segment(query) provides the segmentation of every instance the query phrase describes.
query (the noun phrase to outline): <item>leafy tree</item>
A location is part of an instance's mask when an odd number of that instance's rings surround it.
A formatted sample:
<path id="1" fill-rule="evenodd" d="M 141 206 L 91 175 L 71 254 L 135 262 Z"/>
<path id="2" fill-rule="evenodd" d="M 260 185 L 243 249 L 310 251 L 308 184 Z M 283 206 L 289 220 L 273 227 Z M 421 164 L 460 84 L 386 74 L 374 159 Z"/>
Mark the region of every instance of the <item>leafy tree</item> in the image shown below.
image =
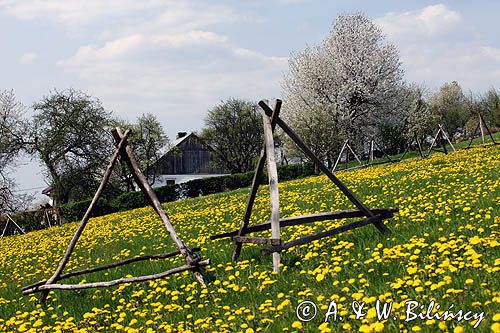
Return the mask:
<path id="1" fill-rule="evenodd" d="M 294 130 L 317 156 L 326 162 L 328 167 L 333 167 L 336 158 L 341 147 L 344 136 L 344 131 L 332 115 L 321 108 L 317 108 L 314 112 L 309 112 L 291 113 L 284 112 L 287 116 L 287 121 L 293 124 Z M 286 136 L 282 137 L 284 151 L 289 157 L 297 159 L 306 160 L 303 151 L 297 147 L 295 143 Z"/>
<path id="2" fill-rule="evenodd" d="M 16 165 L 16 159 L 25 147 L 25 142 L 23 137 L 26 127 L 26 122 L 23 117 L 24 115 L 24 108 L 22 104 L 16 101 L 15 95 L 13 91 L 0 91 L 0 214 L 4 212 L 13 212 L 24 208 L 32 200 L 26 195 L 19 195 L 14 190 L 16 186 L 14 179 L 11 178 L 10 173 Z"/>
<path id="3" fill-rule="evenodd" d="M 484 118 L 491 126 L 500 127 L 500 92 L 494 88 L 490 88 L 479 100 L 481 112 Z"/>
<path id="4" fill-rule="evenodd" d="M 130 141 L 143 172 L 150 182 L 154 184 L 157 175 L 159 171 L 157 163 L 161 156 L 160 149 L 169 143 L 169 140 L 165 133 L 161 124 L 153 114 L 147 113 L 149 114 L 143 114 L 137 118 L 136 124 L 132 125 L 133 134 Z"/>
<path id="5" fill-rule="evenodd" d="M 352 139 L 365 133 L 374 136 L 377 124 L 385 122 L 388 117 L 398 117 L 397 110 L 399 88 L 402 84 L 403 71 L 401 67 L 396 46 L 385 42 L 381 29 L 365 16 L 358 13 L 353 15 L 340 15 L 334 23 L 330 33 L 321 45 L 307 48 L 298 54 L 292 54 L 289 61 L 289 73 L 285 76 L 284 87 L 286 96 L 284 108 L 284 114 L 295 128 L 301 127 L 300 122 L 294 125 L 293 120 L 317 116 L 313 115 L 295 116 L 299 114 L 316 113 L 320 110 L 325 122 L 339 124 L 320 137 L 324 141 L 318 146 L 324 146 L 339 139 L 338 128 L 342 128 L 345 134 Z"/>
<path id="6" fill-rule="evenodd" d="M 239 173 L 249 171 L 253 169 L 255 160 L 261 150 L 263 141 L 262 135 L 263 131 L 261 114 L 258 110 L 258 106 L 252 102 L 230 98 L 209 110 L 205 122 L 205 127 L 201 133 L 201 137 L 211 146 L 215 149 L 214 160 L 215 165 L 232 173 Z"/>
<path id="7" fill-rule="evenodd" d="M 82 92 L 72 89 L 62 91 L 55 91 L 33 105 L 35 112 L 31 132 L 33 138 L 32 151 L 41 161 L 46 170 L 50 183 L 54 188 L 53 194 L 56 205 L 92 195 L 95 191 L 110 154 L 114 147 L 109 131 L 111 123 L 111 113 L 105 110 L 100 101 Z"/>

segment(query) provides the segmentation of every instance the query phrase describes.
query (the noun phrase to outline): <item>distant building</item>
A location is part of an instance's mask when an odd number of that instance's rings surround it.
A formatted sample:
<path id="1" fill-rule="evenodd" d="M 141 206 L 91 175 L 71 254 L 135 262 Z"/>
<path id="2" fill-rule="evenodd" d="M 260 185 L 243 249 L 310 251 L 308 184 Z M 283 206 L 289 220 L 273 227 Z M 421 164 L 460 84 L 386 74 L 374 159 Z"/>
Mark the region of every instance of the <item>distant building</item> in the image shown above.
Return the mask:
<path id="1" fill-rule="evenodd" d="M 154 187 L 158 187 L 168 184 L 176 184 L 186 182 L 190 180 L 224 175 L 228 173 L 219 168 L 214 168 L 211 162 L 213 161 L 214 149 L 204 142 L 204 140 L 198 137 L 195 133 L 179 132 L 175 142 L 167 147 L 163 148 L 161 152 L 162 156 L 154 167 L 158 169 L 159 175 L 155 178 Z"/>

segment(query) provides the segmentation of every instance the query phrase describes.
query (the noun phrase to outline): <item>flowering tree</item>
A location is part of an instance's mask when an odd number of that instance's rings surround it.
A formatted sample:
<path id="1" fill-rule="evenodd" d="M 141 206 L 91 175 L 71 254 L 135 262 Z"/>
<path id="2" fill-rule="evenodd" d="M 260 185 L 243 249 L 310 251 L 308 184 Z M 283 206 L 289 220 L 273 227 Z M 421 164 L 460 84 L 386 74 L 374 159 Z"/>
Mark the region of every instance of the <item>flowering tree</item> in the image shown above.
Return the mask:
<path id="1" fill-rule="evenodd" d="M 398 116 L 396 107 L 398 102 L 399 88 L 402 84 L 403 72 L 400 65 L 398 52 L 395 46 L 385 42 L 381 29 L 363 15 L 359 13 L 352 15 L 340 15 L 334 23 L 330 34 L 321 45 L 307 48 L 301 52 L 291 55 L 289 62 L 289 72 L 285 77 L 283 86 L 286 97 L 284 107 L 284 116 L 298 129 L 302 123 L 293 123 L 296 120 L 308 119 L 309 116 L 296 116 L 307 113 L 315 113 L 319 110 L 323 110 L 329 121 L 333 121 L 351 138 L 363 132 L 373 135 L 377 124 L 384 121 L 388 117 Z M 326 144 L 337 138 L 339 133 L 331 133 L 331 137 L 322 136 Z"/>
<path id="2" fill-rule="evenodd" d="M 23 134 L 26 127 L 26 123 L 24 119 L 24 108 L 22 104 L 16 101 L 15 96 L 13 91 L 0 91 L 0 215 L 5 212 L 13 212 L 25 208 L 25 203 L 32 199 L 14 192 L 16 185 L 10 174 L 16 166 L 16 159 L 22 151 L 25 145 Z"/>
<path id="3" fill-rule="evenodd" d="M 430 101 L 430 105 L 434 114 L 450 133 L 452 138 L 457 133 L 464 129 L 466 121 L 469 119 L 470 115 L 466 103 L 466 97 L 461 87 L 457 81 L 452 81 L 454 82 L 444 84 L 438 92 L 431 96 Z"/>

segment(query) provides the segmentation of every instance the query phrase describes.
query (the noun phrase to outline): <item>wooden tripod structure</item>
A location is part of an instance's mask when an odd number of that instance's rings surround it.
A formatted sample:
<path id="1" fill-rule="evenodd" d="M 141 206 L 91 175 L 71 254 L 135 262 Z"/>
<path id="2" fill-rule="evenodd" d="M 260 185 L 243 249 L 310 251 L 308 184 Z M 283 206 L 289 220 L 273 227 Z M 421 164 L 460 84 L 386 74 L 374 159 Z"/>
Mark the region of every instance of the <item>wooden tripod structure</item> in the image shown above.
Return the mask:
<path id="1" fill-rule="evenodd" d="M 349 143 L 349 139 L 346 139 L 340 151 L 337 159 L 331 172 L 335 172 L 341 161 L 342 156 L 345 156 L 345 163 L 346 169 L 345 167 L 344 170 L 348 170 L 358 168 L 366 166 L 365 165 L 360 159 L 357 155 L 354 150 Z M 355 159 L 358 163 L 355 167 L 347 168 L 347 166 L 349 162 L 349 151 L 353 155 Z"/>
<path id="2" fill-rule="evenodd" d="M 281 251 L 316 240 L 327 237 L 367 225 L 372 224 L 382 233 L 388 233 L 389 230 L 383 221 L 393 216 L 397 209 L 370 209 L 333 174 L 328 168 L 310 149 L 302 140 L 279 116 L 282 100 L 276 100 L 274 110 L 269 107 L 265 101 L 260 101 L 259 105 L 263 109 L 264 137 L 264 146 L 260 154 L 249 195 L 248 195 L 246 207 L 240 229 L 233 231 L 211 236 L 212 239 L 231 237 L 235 244 L 232 260 L 237 261 L 241 252 L 243 243 L 251 243 L 271 246 L 263 250 L 263 254 L 273 254 L 273 268 L 275 272 L 279 272 L 280 256 Z M 303 152 L 338 188 L 358 209 L 335 212 L 328 212 L 316 214 L 284 218 L 280 218 L 279 205 L 278 180 L 273 138 L 273 133 L 277 124 L 295 143 Z M 280 236 L 280 228 L 314 222 L 347 218 L 358 218 L 359 217 L 364 219 L 319 233 L 283 243 Z M 262 174 L 266 163 L 269 180 L 269 186 L 271 206 L 271 221 L 250 226 L 249 223 L 259 184 L 259 180 Z M 262 238 L 246 236 L 251 233 L 263 231 L 271 229 L 271 238 Z"/>
<path id="3" fill-rule="evenodd" d="M 6 232 L 7 228 L 9 224 L 9 223 L 13 223 L 19 231 L 23 234 L 25 234 L 24 230 L 17 224 L 11 216 L 10 214 L 6 214 L 7 219 L 1 235 L 0 238 L 1 239 L 3 238 Z"/>
<path id="4" fill-rule="evenodd" d="M 443 149 L 442 153 L 443 151 L 446 155 L 448 153 L 445 142 L 446 140 L 450 145 L 453 151 L 456 152 L 456 150 L 453 145 L 441 124 L 438 124 L 438 129 L 435 135 L 432 143 L 427 152 L 426 157 L 428 157 L 434 147 L 437 147 L 439 141 L 439 144 L 440 142 Z"/>
<path id="5" fill-rule="evenodd" d="M 390 157 L 385 151 L 377 142 L 374 138 L 370 138 L 370 148 L 367 165 L 376 165 L 395 162 Z M 374 156 L 375 146 L 376 146 L 378 150 L 382 152 L 383 155 L 387 160 L 384 161 L 374 162 Z"/>
<path id="6" fill-rule="evenodd" d="M 200 284 L 205 285 L 205 280 L 200 268 L 209 264 L 209 260 L 203 260 L 196 252 L 200 248 L 188 248 L 181 240 L 176 232 L 153 190 L 145 177 L 142 173 L 134 156 L 132 149 L 126 144 L 131 132 L 127 131 L 123 134 L 118 127 L 111 131 L 116 142 L 116 147 L 99 186 L 83 218 L 55 272 L 48 280 L 26 286 L 21 289 L 23 294 L 30 294 L 36 292 L 42 292 L 40 302 L 44 303 L 50 290 L 56 289 L 67 290 L 72 290 L 103 287 L 108 287 L 120 284 L 146 281 L 163 278 L 170 275 L 188 270 L 192 271 Z M 150 204 L 163 222 L 172 240 L 178 246 L 178 251 L 167 253 L 130 258 L 123 261 L 102 266 L 63 274 L 62 273 L 68 262 L 77 242 L 88 222 L 92 211 L 104 188 L 111 174 L 113 168 L 120 156 L 122 161 L 126 163 L 135 181 L 144 194 L 148 197 Z M 184 257 L 186 264 L 158 274 L 127 278 L 123 278 L 111 281 L 79 284 L 57 284 L 58 281 L 71 277 L 100 271 L 139 261 L 174 257 L 179 254 Z"/>
<path id="7" fill-rule="evenodd" d="M 489 128 L 480 113 L 478 113 L 479 122 L 474 131 L 472 132 L 471 139 L 466 149 L 473 147 L 472 144 L 473 141 L 476 136 L 476 134 L 480 129 L 480 133 L 482 142 L 482 146 L 485 147 L 487 146 L 485 142 L 485 138 L 486 134 L 485 130 L 486 130 L 492 141 L 492 145 L 496 145 L 498 144 L 494 139 L 492 134 Z"/>
<path id="8" fill-rule="evenodd" d="M 425 158 L 420 141 L 419 141 L 417 136 L 416 133 L 413 136 L 412 141 L 410 141 L 407 145 L 405 150 L 403 154 L 400 158 L 399 161 L 403 160 L 405 156 L 410 150 L 414 142 L 416 143 L 419 154 L 421 158 Z"/>
<path id="9" fill-rule="evenodd" d="M 331 172 L 336 172 L 339 164 L 343 155 L 345 156 L 345 160 L 346 168 L 343 170 L 349 170 L 364 167 L 394 162 L 386 152 L 382 148 L 372 136 L 369 142 L 369 150 L 368 157 L 367 161 L 363 162 L 358 156 L 353 149 L 349 143 L 349 139 L 345 140 L 337 159 Z M 380 151 L 387 160 L 375 162 L 375 146 Z M 349 162 L 349 153 L 350 151 L 358 163 L 358 165 L 348 168 L 346 167 Z"/>

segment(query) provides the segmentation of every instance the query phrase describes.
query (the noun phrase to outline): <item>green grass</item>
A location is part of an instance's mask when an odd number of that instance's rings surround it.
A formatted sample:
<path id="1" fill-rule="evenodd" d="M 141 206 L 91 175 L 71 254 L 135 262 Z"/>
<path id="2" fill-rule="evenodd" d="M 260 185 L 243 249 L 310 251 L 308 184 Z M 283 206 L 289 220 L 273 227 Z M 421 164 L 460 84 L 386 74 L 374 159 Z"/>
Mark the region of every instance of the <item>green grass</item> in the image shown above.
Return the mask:
<path id="1" fill-rule="evenodd" d="M 366 301 L 366 309 L 373 308 L 375 299 L 390 301 L 401 308 L 394 310 L 396 316 L 404 316 L 404 302 L 409 298 L 427 304 L 433 299 L 445 310 L 453 303 L 458 308 L 486 314 L 477 331 L 486 332 L 492 329 L 494 314 L 499 312 L 498 272 L 499 268 L 499 194 L 500 146 L 484 149 L 463 150 L 452 154 L 433 154 L 427 159 L 408 159 L 398 163 L 339 173 L 339 177 L 370 207 L 399 207 L 400 213 L 386 222 L 393 234 L 386 237 L 370 226 L 294 248 L 282 254 L 282 272 L 277 275 L 272 274 L 271 257 L 260 255 L 261 246 L 244 246 L 239 264 L 230 263 L 233 244 L 227 239 L 211 241 L 209 235 L 237 229 L 244 211 L 247 189 L 165 204 L 166 209 L 181 238 L 190 246 L 201 245 L 201 256 L 212 260 L 205 272 L 210 281 L 206 290 L 202 289 L 188 272 L 156 281 L 110 288 L 79 291 L 57 291 L 50 294 L 46 307 L 40 307 L 35 296 L 24 296 L 18 291 L 21 286 L 50 277 L 78 225 L 74 223 L 21 236 L 8 237 L 0 241 L 0 251 L 3 255 L 0 266 L 0 331 L 34 330 L 69 331 L 86 328 L 90 331 L 126 330 L 130 331 L 168 331 L 168 328 L 203 332 L 252 330 L 266 332 L 297 331 L 316 332 L 323 322 L 328 304 L 332 299 L 342 306 L 344 321 L 323 324 L 333 331 L 376 330 L 375 318 L 354 319 L 350 305 L 355 300 Z M 149 207 L 91 219 L 77 247 L 66 271 L 100 265 L 146 253 L 160 253 L 175 249 L 161 222 Z M 328 179 L 322 176 L 301 179 L 280 184 L 280 212 L 286 216 L 353 208 Z M 182 257 L 167 260 L 145 262 L 67 280 L 73 283 L 107 280 L 125 276 L 157 273 L 182 264 Z M 383 323 L 385 332 L 413 331 L 432 332 L 441 331 L 440 322 L 429 323 L 419 320 L 409 322 L 391 319 Z M 282 238 L 286 241 L 334 227 L 348 221 L 327 221 L 282 229 Z M 258 195 L 251 224 L 270 219 L 267 189 L 262 186 Z M 313 300 L 318 306 L 318 316 L 310 322 L 298 323 L 295 309 L 302 300 Z M 468 322 L 445 322 L 444 331 L 461 330 L 474 331 Z M 269 232 L 255 234 L 269 238 Z"/>

